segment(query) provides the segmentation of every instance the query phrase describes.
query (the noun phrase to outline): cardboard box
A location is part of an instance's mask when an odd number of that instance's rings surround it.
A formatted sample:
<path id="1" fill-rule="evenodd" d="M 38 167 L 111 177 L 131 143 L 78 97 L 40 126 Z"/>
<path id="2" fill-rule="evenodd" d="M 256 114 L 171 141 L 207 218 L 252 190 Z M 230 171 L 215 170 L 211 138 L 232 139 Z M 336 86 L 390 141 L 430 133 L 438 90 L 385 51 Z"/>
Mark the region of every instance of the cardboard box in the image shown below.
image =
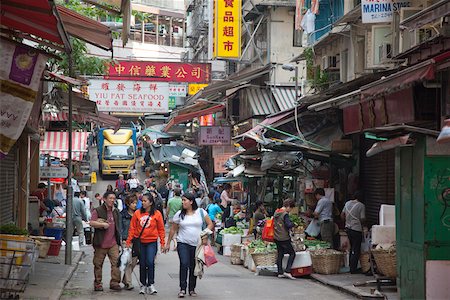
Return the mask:
<path id="1" fill-rule="evenodd" d="M 337 140 L 333 141 L 331 147 L 331 151 L 334 152 L 348 154 L 352 154 L 352 140 L 348 139 L 344 139 L 346 140 Z"/>

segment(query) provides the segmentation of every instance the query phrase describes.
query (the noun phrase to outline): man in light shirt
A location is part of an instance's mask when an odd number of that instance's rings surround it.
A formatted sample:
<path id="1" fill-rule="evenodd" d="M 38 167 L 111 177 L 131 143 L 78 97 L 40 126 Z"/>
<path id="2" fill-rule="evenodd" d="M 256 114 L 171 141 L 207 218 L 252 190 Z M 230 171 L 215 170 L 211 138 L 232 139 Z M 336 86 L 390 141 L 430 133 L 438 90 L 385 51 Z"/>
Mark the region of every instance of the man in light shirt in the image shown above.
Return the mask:
<path id="1" fill-rule="evenodd" d="M 330 243 L 331 247 L 333 247 L 333 242 L 334 224 L 332 214 L 333 208 L 333 204 L 329 198 L 325 197 L 325 192 L 323 188 L 317 188 L 314 194 L 318 202 L 316 208 L 314 212 L 314 217 L 319 220 L 320 225 L 320 229 L 321 239 L 326 242 Z"/>

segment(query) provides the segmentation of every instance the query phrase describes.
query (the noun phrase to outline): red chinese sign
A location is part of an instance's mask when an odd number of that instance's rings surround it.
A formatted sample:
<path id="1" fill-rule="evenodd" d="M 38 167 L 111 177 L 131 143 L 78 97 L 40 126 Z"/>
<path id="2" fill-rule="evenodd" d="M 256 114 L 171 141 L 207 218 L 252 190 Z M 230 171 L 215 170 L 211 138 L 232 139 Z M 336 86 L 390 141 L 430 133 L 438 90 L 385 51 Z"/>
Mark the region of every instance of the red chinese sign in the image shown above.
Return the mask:
<path id="1" fill-rule="evenodd" d="M 163 82 L 177 82 L 200 83 L 208 83 L 211 79 L 211 65 L 204 63 L 190 64 L 186 63 L 166 62 L 131 61 L 119 61 L 114 64 L 109 65 L 105 79 L 124 80 L 139 80 Z"/>

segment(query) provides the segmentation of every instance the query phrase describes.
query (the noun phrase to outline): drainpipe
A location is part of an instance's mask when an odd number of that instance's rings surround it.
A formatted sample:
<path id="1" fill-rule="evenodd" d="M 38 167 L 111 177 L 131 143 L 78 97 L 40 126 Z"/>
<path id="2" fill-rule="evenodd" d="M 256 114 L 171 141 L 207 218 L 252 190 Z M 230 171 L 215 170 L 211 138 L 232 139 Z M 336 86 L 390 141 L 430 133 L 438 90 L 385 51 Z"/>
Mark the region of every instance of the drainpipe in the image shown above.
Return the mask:
<path id="1" fill-rule="evenodd" d="M 73 224 L 72 218 L 73 204 L 72 174 L 72 121 L 73 117 L 72 113 L 73 105 L 72 101 L 73 99 L 72 84 L 68 83 L 69 93 L 68 121 L 68 183 L 67 192 L 66 215 L 66 238 L 65 265 L 72 265 L 72 246 Z M 71 78 L 73 75 L 73 66 L 72 55 L 69 51 L 68 55 L 69 75 Z"/>

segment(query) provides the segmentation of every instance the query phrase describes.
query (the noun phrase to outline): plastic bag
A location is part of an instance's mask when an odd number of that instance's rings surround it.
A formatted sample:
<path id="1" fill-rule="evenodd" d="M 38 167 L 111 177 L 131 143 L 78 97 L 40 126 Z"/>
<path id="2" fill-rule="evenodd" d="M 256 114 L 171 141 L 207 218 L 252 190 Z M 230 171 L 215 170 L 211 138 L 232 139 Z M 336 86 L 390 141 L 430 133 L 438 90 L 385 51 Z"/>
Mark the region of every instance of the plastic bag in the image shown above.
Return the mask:
<path id="1" fill-rule="evenodd" d="M 215 256 L 214 250 L 212 248 L 210 244 L 208 244 L 204 246 L 204 249 L 205 265 L 208 267 L 218 262 L 218 261 Z"/>
<path id="2" fill-rule="evenodd" d="M 265 222 L 265 224 L 262 233 L 262 239 L 265 241 L 270 242 L 274 242 L 274 222 L 273 218 L 270 219 Z"/>
<path id="3" fill-rule="evenodd" d="M 320 234 L 320 225 L 318 220 L 317 219 L 313 219 L 308 226 L 305 231 L 309 236 L 316 237 Z"/>
<path id="4" fill-rule="evenodd" d="M 363 237 L 361 245 L 361 253 L 368 252 L 370 247 L 370 238 L 368 233 L 364 234 L 363 232 Z"/>
<path id="5" fill-rule="evenodd" d="M 119 263 L 120 261 L 120 267 L 119 267 L 121 272 L 124 272 L 125 269 L 130 262 L 131 264 L 132 252 L 131 248 L 124 248 L 120 256 Z"/>

